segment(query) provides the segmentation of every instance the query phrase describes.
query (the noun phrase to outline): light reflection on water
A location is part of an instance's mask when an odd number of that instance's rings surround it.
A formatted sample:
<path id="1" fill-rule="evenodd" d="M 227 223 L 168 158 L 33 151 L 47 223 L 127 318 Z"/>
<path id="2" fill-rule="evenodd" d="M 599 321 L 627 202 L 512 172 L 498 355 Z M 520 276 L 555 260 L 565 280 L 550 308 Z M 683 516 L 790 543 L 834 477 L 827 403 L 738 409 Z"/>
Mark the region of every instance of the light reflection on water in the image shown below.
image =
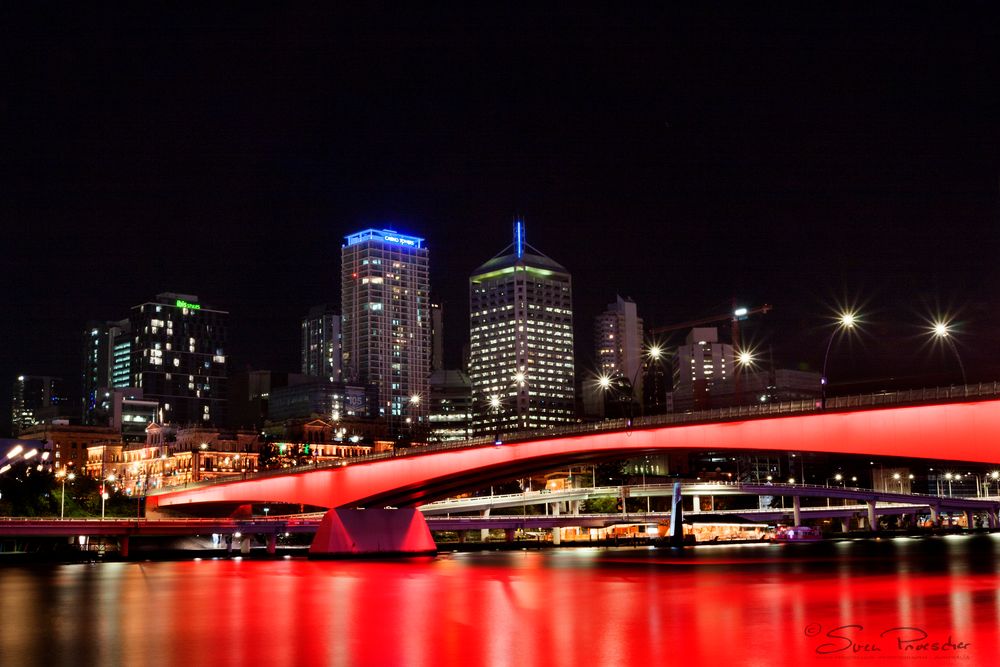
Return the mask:
<path id="1" fill-rule="evenodd" d="M 639 548 L 467 553 L 401 561 L 214 560 L 0 567 L 0 665 L 289 665 L 488 666 L 677 664 L 724 665 L 870 664 L 872 658 L 908 664 L 915 652 L 900 653 L 896 639 L 917 636 L 879 633 L 901 625 L 924 630 L 930 642 L 969 643 L 969 647 L 917 654 L 938 664 L 995 665 L 997 660 L 1000 535 L 956 538 L 892 539 L 792 545 L 714 546 L 677 551 Z M 851 639 L 852 648 L 823 657 L 816 649 L 845 647 Z M 862 625 L 839 632 L 836 627 Z"/>

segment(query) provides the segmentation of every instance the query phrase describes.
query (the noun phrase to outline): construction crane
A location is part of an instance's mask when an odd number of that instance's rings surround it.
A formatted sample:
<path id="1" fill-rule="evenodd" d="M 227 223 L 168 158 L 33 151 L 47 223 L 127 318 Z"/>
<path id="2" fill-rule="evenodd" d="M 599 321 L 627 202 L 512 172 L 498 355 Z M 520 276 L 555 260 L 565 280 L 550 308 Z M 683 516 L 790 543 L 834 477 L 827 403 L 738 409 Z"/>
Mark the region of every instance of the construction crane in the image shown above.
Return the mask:
<path id="1" fill-rule="evenodd" d="M 732 344 L 735 350 L 742 350 L 740 335 L 739 323 L 748 319 L 753 315 L 766 314 L 772 310 L 773 306 L 766 304 L 755 308 L 737 307 L 734 298 L 734 308 L 727 313 L 654 328 L 650 330 L 650 334 L 659 334 L 684 329 L 690 329 L 701 325 L 716 324 L 727 321 L 731 322 Z"/>

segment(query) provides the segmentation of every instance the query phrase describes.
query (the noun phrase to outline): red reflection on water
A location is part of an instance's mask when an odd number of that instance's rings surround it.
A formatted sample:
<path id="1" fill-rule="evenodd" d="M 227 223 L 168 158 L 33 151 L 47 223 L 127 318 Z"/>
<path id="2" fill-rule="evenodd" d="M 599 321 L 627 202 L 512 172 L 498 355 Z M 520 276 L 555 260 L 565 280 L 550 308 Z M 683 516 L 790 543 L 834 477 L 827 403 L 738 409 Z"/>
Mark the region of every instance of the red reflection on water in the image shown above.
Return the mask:
<path id="1" fill-rule="evenodd" d="M 403 561 L 234 560 L 56 566 L 48 569 L 0 569 L 1 664 L 292 665 L 486 666 L 680 664 L 703 665 L 779 665 L 832 664 L 816 650 L 846 649 L 832 654 L 847 659 L 912 657 L 898 648 L 918 632 L 879 634 L 898 626 L 920 628 L 929 635 L 923 656 L 959 656 L 965 665 L 995 664 L 1000 598 L 995 560 L 997 540 L 956 542 L 915 559 L 931 543 L 883 547 L 873 556 L 850 544 L 839 550 L 787 552 L 778 547 L 701 549 L 677 558 L 668 551 L 612 550 L 457 554 Z M 929 642 L 949 640 L 958 648 L 934 652 Z M 977 562 L 976 549 L 989 551 Z"/>

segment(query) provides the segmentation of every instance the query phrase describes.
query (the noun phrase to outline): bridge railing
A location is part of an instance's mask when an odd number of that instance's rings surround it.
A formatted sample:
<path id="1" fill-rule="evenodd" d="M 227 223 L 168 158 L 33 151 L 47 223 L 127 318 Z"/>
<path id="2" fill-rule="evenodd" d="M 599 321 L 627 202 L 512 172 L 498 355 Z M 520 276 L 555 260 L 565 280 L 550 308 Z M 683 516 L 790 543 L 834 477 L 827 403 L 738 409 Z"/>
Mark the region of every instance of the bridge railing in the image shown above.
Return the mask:
<path id="1" fill-rule="evenodd" d="M 510 432 L 501 434 L 502 444 L 615 431 L 629 433 L 633 430 L 672 425 L 770 417 L 780 415 L 806 414 L 825 411 L 881 406 L 917 404 L 1000 396 L 1000 382 L 995 382 L 874 393 L 826 398 L 825 409 L 819 399 L 814 399 L 734 406 L 707 410 L 636 417 L 632 420 L 612 419 L 589 423 L 577 423 L 551 428 Z M 153 491 L 148 495 L 157 495 L 180 490 L 297 473 L 400 458 L 408 456 L 496 445 L 496 438 L 492 436 L 480 436 L 464 440 L 430 444 L 365 455 L 321 464 L 311 464 L 261 471 L 239 478 L 216 478 Z"/>

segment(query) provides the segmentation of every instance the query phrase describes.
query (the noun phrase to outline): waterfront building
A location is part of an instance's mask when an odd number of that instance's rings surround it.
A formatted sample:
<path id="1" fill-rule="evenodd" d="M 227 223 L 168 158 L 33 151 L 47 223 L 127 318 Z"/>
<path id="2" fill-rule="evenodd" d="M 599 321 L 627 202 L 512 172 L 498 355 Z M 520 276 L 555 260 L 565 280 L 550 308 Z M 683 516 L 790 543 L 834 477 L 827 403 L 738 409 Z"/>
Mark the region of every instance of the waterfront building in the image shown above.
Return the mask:
<path id="1" fill-rule="evenodd" d="M 399 430 L 407 417 L 420 422 L 425 420 L 431 357 L 428 251 L 423 239 L 389 230 L 367 229 L 347 236 L 342 249 L 342 316 L 343 372 L 347 382 L 378 385 L 380 414 Z"/>
<path id="2" fill-rule="evenodd" d="M 273 422 L 317 416 L 334 420 L 375 419 L 379 417 L 379 387 L 374 384 L 332 382 L 324 378 L 299 376 L 290 378 L 287 386 L 271 389 L 268 408 L 268 419 Z"/>
<path id="3" fill-rule="evenodd" d="M 87 448 L 97 443 L 121 443 L 121 433 L 116 429 L 106 426 L 72 425 L 65 423 L 45 423 L 35 425 L 25 429 L 21 434 L 21 438 L 43 441 L 51 444 L 53 465 L 58 470 L 65 467 L 74 468 L 79 471 L 84 470 L 88 460 Z"/>
<path id="4" fill-rule="evenodd" d="M 513 243 L 474 271 L 470 279 L 470 349 L 469 372 L 472 383 L 474 406 L 474 430 L 478 433 L 552 427 L 575 419 L 575 403 L 571 276 L 564 267 L 525 242 L 523 221 L 515 220 Z"/>
<path id="5" fill-rule="evenodd" d="M 332 382 L 339 382 L 342 378 L 341 316 L 331 307 L 325 304 L 311 308 L 301 324 L 301 373 L 305 375 L 325 378 Z"/>

